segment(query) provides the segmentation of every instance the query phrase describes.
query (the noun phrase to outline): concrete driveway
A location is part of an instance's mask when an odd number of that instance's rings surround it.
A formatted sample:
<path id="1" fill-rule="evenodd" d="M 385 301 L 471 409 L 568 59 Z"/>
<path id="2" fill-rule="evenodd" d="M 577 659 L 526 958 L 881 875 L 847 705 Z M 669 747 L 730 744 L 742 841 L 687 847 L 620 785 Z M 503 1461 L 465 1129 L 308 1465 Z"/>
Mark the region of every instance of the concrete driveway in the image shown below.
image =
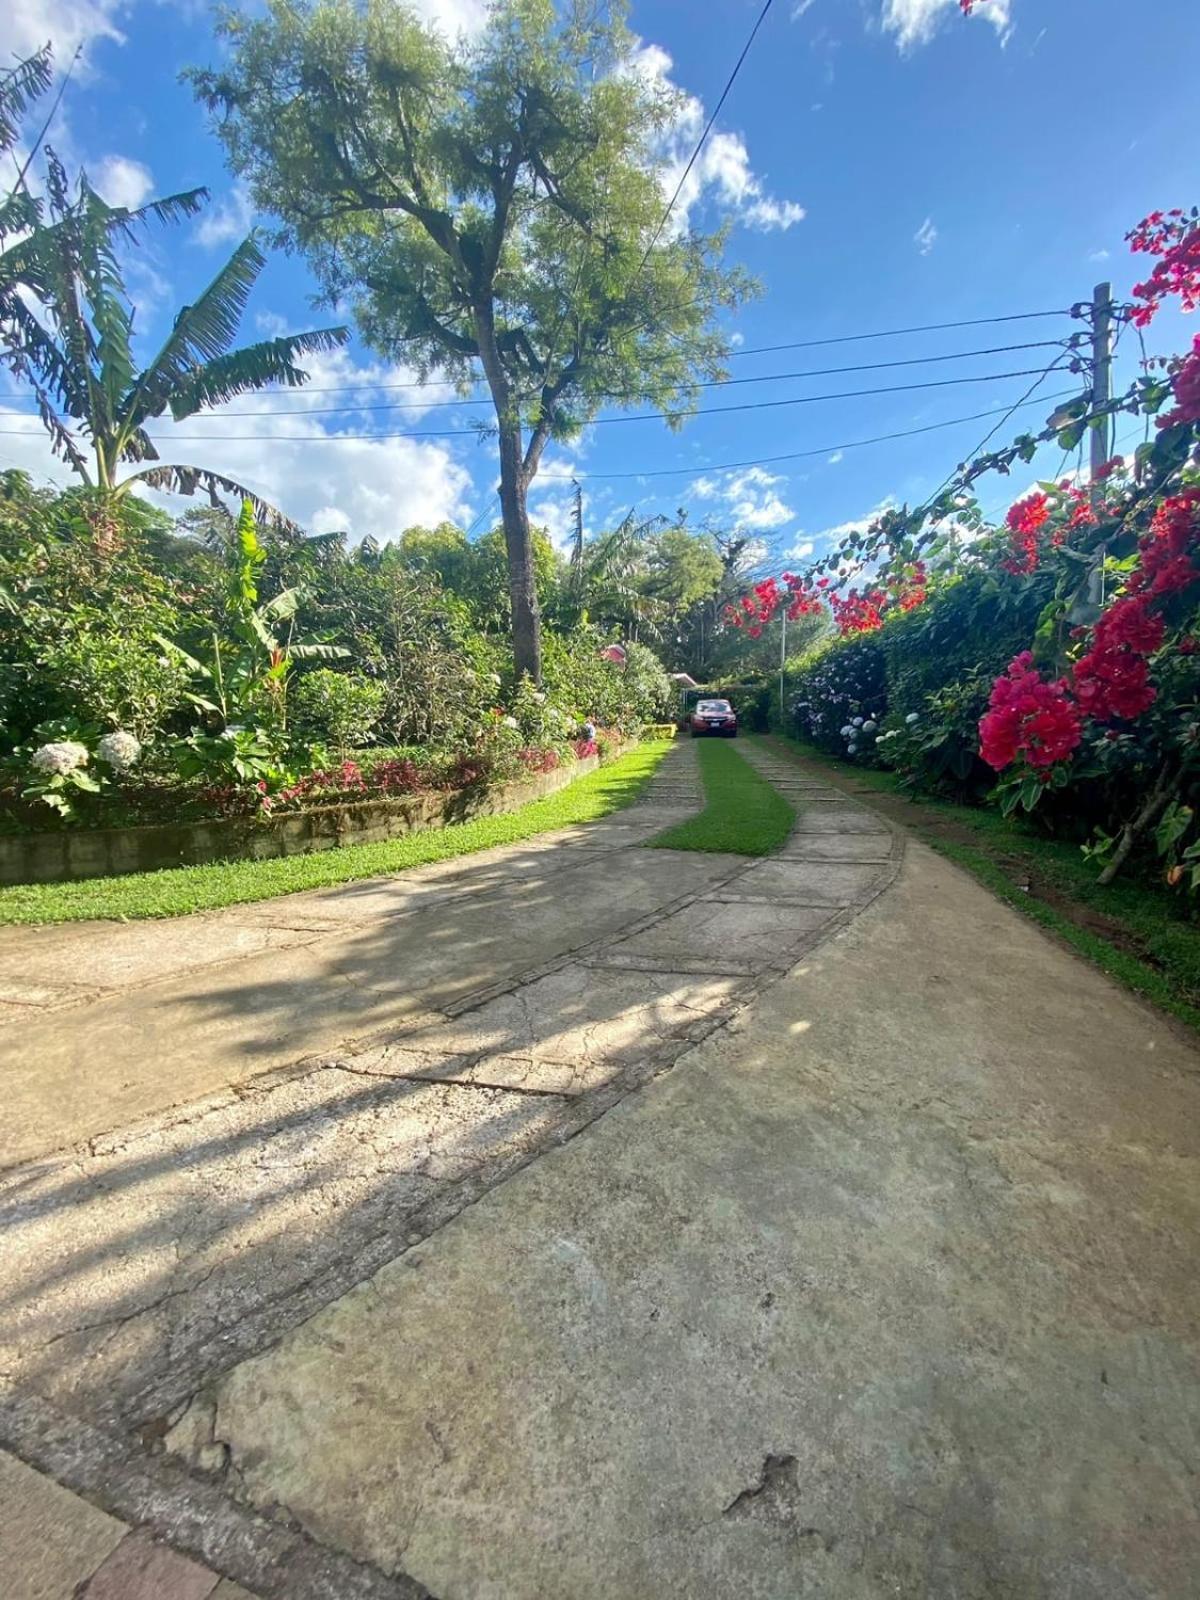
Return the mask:
<path id="1" fill-rule="evenodd" d="M 64 930 L 13 940 L 30 1023 L 10 1036 L 11 1163 L 1 1185 L 4 1366 L 10 1377 L 0 1436 L 32 1463 L 265 1597 L 433 1596 L 446 1600 L 962 1597 L 1191 1596 L 1200 1548 L 1194 1485 L 1200 1422 L 1195 1289 L 1197 1056 L 1189 1043 L 949 866 L 790 764 L 748 744 L 745 753 L 800 804 L 797 829 L 781 854 L 763 863 L 638 848 L 698 801 L 690 749 L 674 752 L 643 805 L 591 828 L 413 874 L 164 927 Z M 220 949 L 218 927 L 265 944 L 201 964 L 182 955 Z"/>

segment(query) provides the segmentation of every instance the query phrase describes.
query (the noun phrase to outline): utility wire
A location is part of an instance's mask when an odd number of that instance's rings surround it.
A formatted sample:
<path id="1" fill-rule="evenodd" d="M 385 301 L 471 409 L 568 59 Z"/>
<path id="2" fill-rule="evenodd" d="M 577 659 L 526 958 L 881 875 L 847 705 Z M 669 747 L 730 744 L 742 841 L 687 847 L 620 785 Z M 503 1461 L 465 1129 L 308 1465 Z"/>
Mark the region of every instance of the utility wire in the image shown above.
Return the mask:
<path id="1" fill-rule="evenodd" d="M 1022 369 L 1010 372 L 925 381 L 777 400 L 745 402 L 680 412 L 678 418 L 702 417 L 739 412 L 756 411 L 923 390 L 1001 381 L 1036 374 L 1041 382 L 1058 363 L 1044 369 Z M 169 446 L 178 443 L 252 442 L 325 444 L 398 439 L 438 439 L 480 435 L 480 429 L 466 428 L 353 434 L 274 434 L 268 433 L 225 435 L 206 433 L 198 435 L 175 434 L 160 437 L 154 441 Z M 599 418 L 582 426 L 588 428 L 627 423 L 663 420 L 657 411 Z M 0 434 L 22 437 L 36 437 L 41 430 L 0 429 Z"/>
<path id="2" fill-rule="evenodd" d="M 729 351 L 730 359 L 798 349 L 819 348 L 931 332 L 1071 315 L 1069 309 L 1031 312 L 898 328 L 812 340 L 796 341 L 767 346 L 743 347 Z M 414 381 L 386 384 L 365 383 L 344 385 L 304 386 L 305 394 L 334 394 L 364 391 L 372 393 L 451 388 L 446 381 Z M 0 400 L 31 399 L 35 397 L 22 391 L 0 392 Z M 731 383 L 755 380 L 718 380 Z M 928 359 L 952 359 L 948 355 Z M 452 403 L 476 403 L 470 400 Z M 1016 345 L 1002 348 L 1021 349 Z M 453 402 L 435 402 L 432 404 L 449 404 Z M 279 390 L 263 392 L 286 393 Z"/>
<path id="3" fill-rule="evenodd" d="M 686 165 L 672 196 L 639 265 L 638 276 L 644 268 L 670 217 L 686 181 L 730 92 L 753 43 L 772 5 L 772 0 L 766 0 L 745 43 L 721 94 Z"/>
<path id="4" fill-rule="evenodd" d="M 740 470 L 752 467 L 774 465 L 909 438 L 976 421 L 1002 413 L 1011 417 L 1014 408 L 1008 407 L 974 413 L 964 416 L 862 439 L 834 443 L 801 451 L 716 465 L 693 465 L 684 467 L 616 472 L 546 472 L 538 474 L 538 481 L 591 481 L 601 479 L 645 479 L 678 476 L 693 476 Z M 1074 389 L 1043 397 L 1041 402 L 1025 402 L 1030 404 L 1063 399 L 1075 393 Z"/>
<path id="5" fill-rule="evenodd" d="M 748 377 L 705 380 L 695 384 L 700 390 L 904 368 L 929 364 L 958 361 L 986 355 L 1050 348 L 1063 349 L 1063 340 L 1042 340 L 1031 342 L 979 348 L 974 350 L 880 362 L 873 362 Z M 221 419 L 290 416 L 312 416 L 417 410 L 421 411 L 478 406 L 477 398 L 430 402 L 391 402 L 375 404 L 347 404 L 339 406 L 256 409 L 245 411 L 215 411 L 207 414 Z M 608 392 L 594 397 L 615 401 L 641 398 L 637 393 Z M 37 397 L 30 395 L 23 397 L 31 400 Z"/>
<path id="6" fill-rule="evenodd" d="M 1037 390 L 1053 371 L 1061 369 L 1061 359 L 1049 366 L 1036 378 L 1034 383 L 1025 392 L 988 432 L 980 442 L 968 455 L 968 460 L 977 457 L 991 440 L 1003 429 L 1010 418 L 1015 412 L 1030 401 Z M 925 505 L 929 506 L 936 502 L 959 474 L 961 467 L 955 467 L 935 492 L 926 500 Z"/>

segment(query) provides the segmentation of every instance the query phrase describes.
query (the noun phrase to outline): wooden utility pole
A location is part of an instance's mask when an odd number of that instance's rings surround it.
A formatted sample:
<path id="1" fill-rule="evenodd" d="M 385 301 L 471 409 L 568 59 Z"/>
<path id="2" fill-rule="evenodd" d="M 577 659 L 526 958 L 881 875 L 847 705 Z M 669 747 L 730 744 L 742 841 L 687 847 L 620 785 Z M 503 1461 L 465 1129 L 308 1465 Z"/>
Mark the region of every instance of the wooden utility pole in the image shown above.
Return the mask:
<path id="1" fill-rule="evenodd" d="M 1105 282 L 1094 286 L 1091 316 L 1092 342 L 1092 407 L 1094 411 L 1107 404 L 1111 395 L 1112 332 L 1112 303 L 1111 283 Z M 1093 510 L 1097 510 L 1103 499 L 1103 488 L 1098 476 L 1100 468 L 1110 459 L 1110 419 L 1106 415 L 1101 422 L 1090 429 L 1090 497 Z"/>

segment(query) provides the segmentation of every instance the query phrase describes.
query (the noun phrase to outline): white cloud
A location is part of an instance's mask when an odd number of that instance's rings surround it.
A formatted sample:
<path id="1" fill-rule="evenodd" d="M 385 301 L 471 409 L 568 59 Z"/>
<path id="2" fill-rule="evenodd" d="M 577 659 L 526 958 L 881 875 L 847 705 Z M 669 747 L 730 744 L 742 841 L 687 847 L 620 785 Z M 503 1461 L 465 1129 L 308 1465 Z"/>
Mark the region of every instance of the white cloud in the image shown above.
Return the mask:
<path id="1" fill-rule="evenodd" d="M 834 465 L 839 464 L 844 458 L 844 452 L 840 450 L 833 452 L 827 459 L 829 464 Z"/>
<path id="2" fill-rule="evenodd" d="M 813 555 L 815 550 L 815 541 L 810 538 L 801 538 L 783 553 L 785 559 L 796 560 L 803 560 Z"/>
<path id="3" fill-rule="evenodd" d="M 692 208 L 708 198 L 733 215 L 741 224 L 760 231 L 787 230 L 806 216 L 804 207 L 792 201 L 777 199 L 766 192 L 762 179 L 753 172 L 747 148 L 740 134 L 714 129 L 683 184 L 673 209 L 670 226 L 676 233 L 686 230 Z M 662 137 L 660 153 L 662 157 L 661 179 L 665 198 L 673 196 L 707 121 L 706 109 L 697 97 L 679 90 L 671 78 L 672 57 L 657 44 L 639 43 L 627 60 L 625 70 L 666 86 L 680 97 L 676 116 Z"/>
<path id="4" fill-rule="evenodd" d="M 929 43 L 942 24 L 953 17 L 962 22 L 962 14 L 959 0 L 884 0 L 881 16 L 882 29 L 894 35 L 901 52 Z M 1003 44 L 1011 31 L 1010 0 L 980 0 L 970 15 L 972 19 L 979 18 L 989 23 L 996 29 Z"/>
<path id="5" fill-rule="evenodd" d="M 930 254 L 938 238 L 938 231 L 931 218 L 927 217 L 913 236 L 915 242 L 922 257 Z"/>
<path id="6" fill-rule="evenodd" d="M 865 516 L 848 520 L 820 531 L 813 536 L 815 545 L 835 545 L 851 534 L 865 532 L 882 513 L 895 507 L 896 502 L 890 496 L 884 498 Z"/>
<path id="7" fill-rule="evenodd" d="M 771 473 L 760 467 L 751 467 L 722 480 L 702 476 L 692 482 L 690 493 L 696 498 L 722 502 L 722 510 L 717 514 L 739 531 L 769 532 L 791 521 L 796 513 L 783 499 L 780 488 L 787 481 L 783 476 Z"/>
<path id="8" fill-rule="evenodd" d="M 791 19 L 794 21 L 801 19 L 815 3 L 815 0 L 794 0 L 791 12 Z"/>
<path id="9" fill-rule="evenodd" d="M 6 49 L 16 56 L 28 55 L 49 41 L 53 45 L 56 67 L 64 72 L 77 48 L 106 38 L 118 43 L 125 41 L 116 19 L 128 8 L 127 0 L 13 0 L 7 12 Z"/>
<path id="10" fill-rule="evenodd" d="M 471 36 L 481 31 L 486 23 L 488 7 L 485 0 L 410 0 L 411 6 L 424 21 L 431 24 L 452 39 L 462 34 Z"/>
<path id="11" fill-rule="evenodd" d="M 238 182 L 228 194 L 203 214 L 195 230 L 195 239 L 204 249 L 240 243 L 253 227 L 255 213 L 248 191 Z"/>
<path id="12" fill-rule="evenodd" d="M 346 401 L 345 395 L 301 391 L 244 396 L 227 407 L 174 424 L 166 417 L 151 426 L 163 460 L 211 467 L 243 482 L 313 532 L 347 528 L 355 540 L 369 533 L 383 542 L 415 523 L 434 525 L 443 519 L 468 521 L 473 488 L 468 470 L 446 442 L 397 438 L 372 440 L 344 437 L 337 443 L 320 443 L 321 437 L 408 429 L 416 420 L 413 412 L 344 414 L 331 418 L 311 414 Z M 71 480 L 67 468 L 53 458 L 30 410 L 9 407 L 0 412 L 0 466 L 20 466 L 36 477 L 64 484 Z M 359 366 L 345 350 L 305 359 L 314 390 L 359 383 L 374 386 L 355 393 L 358 405 L 398 397 L 378 386 L 411 380 L 411 371 L 374 364 Z M 198 501 L 156 494 L 150 497 L 176 515 Z M 439 389 L 422 400 L 426 405 L 445 392 Z M 398 391 L 405 404 L 412 402 L 412 391 Z M 227 413 L 259 412 L 255 417 Z"/>
<path id="13" fill-rule="evenodd" d="M 1110 256 L 1109 250 L 1102 248 L 1090 253 L 1087 258 L 1089 262 L 1096 263 L 1101 263 L 1108 260 Z"/>
<path id="14" fill-rule="evenodd" d="M 89 168 L 89 177 L 95 189 L 110 206 L 136 209 L 150 197 L 155 184 L 151 172 L 143 163 L 121 155 L 108 155 Z"/>
<path id="15" fill-rule="evenodd" d="M 544 527 L 553 543 L 560 549 L 568 548 L 574 537 L 574 492 L 568 476 L 576 474 L 580 469 L 578 463 L 569 459 L 556 459 L 553 464 L 554 478 L 535 479 L 529 490 L 529 511 L 531 520 L 535 525 Z"/>

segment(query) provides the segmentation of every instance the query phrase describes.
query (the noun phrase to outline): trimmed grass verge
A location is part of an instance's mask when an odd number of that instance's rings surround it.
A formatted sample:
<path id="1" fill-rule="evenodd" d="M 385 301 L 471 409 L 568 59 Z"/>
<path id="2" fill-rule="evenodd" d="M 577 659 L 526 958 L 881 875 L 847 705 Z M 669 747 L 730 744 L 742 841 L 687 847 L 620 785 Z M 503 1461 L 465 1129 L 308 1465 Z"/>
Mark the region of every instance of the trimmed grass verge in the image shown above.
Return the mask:
<path id="1" fill-rule="evenodd" d="M 779 847 L 788 836 L 794 824 L 794 811 L 789 802 L 739 754 L 734 744 L 710 739 L 698 743 L 699 763 L 707 801 L 705 809 L 697 816 L 679 824 L 650 841 L 650 847 L 753 856 L 767 855 Z"/>
<path id="2" fill-rule="evenodd" d="M 1075 844 L 1042 836 L 986 808 L 975 808 L 933 798 L 907 798 L 895 774 L 845 765 L 802 743 L 777 736 L 767 741 L 777 753 L 803 758 L 836 784 L 855 792 L 934 849 L 965 869 L 1002 899 L 1066 943 L 1121 984 L 1195 1030 L 1200 1031 L 1200 926 L 1174 913 L 1171 899 L 1157 887 L 1129 878 L 1102 889 Z"/>
<path id="3" fill-rule="evenodd" d="M 634 802 L 671 747 L 664 742 L 635 749 L 550 796 L 516 810 L 384 842 L 263 861 L 242 860 L 107 878 L 0 889 L 0 924 L 38 924 L 94 919 L 130 920 L 181 915 L 391 873 L 522 840 L 547 831 L 599 819 Z"/>

